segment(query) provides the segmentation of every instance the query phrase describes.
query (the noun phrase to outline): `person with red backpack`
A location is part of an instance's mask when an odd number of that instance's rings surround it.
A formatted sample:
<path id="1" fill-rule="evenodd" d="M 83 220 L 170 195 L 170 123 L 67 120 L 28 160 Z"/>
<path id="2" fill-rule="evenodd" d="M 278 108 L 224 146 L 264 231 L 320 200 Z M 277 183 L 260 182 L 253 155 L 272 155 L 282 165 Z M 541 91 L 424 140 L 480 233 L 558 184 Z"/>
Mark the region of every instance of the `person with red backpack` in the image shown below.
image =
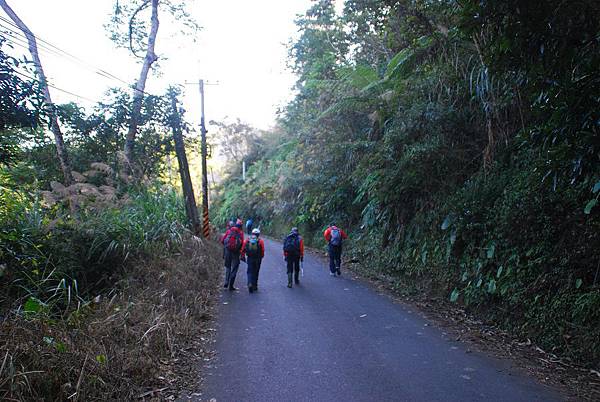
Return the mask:
<path id="1" fill-rule="evenodd" d="M 329 265 L 330 271 L 330 275 L 334 277 L 337 272 L 337 276 L 341 275 L 341 264 L 342 244 L 343 240 L 348 238 L 347 234 L 341 229 L 337 227 L 334 223 L 331 223 L 325 231 L 324 236 L 328 244 Z"/>
<path id="2" fill-rule="evenodd" d="M 304 245 L 302 237 L 299 234 L 298 230 L 295 226 L 287 237 L 284 239 L 283 244 L 284 258 L 287 263 L 288 288 L 292 288 L 292 276 L 294 276 L 294 281 L 297 285 L 299 284 L 300 262 L 303 261 L 304 251 Z"/>
<path id="3" fill-rule="evenodd" d="M 226 270 L 224 287 L 232 291 L 237 290 L 234 286 L 235 281 L 240 262 L 240 255 L 243 243 L 244 243 L 244 234 L 242 230 L 242 226 L 241 221 L 239 221 L 226 232 L 222 238 L 222 242 L 224 246 L 225 254 L 225 268 Z"/>
<path id="4" fill-rule="evenodd" d="M 243 244 L 241 252 L 241 257 L 242 261 L 246 261 L 247 265 L 248 289 L 250 294 L 259 289 L 257 285 L 260 267 L 263 257 L 264 259 L 265 248 L 263 240 L 259 239 L 260 233 L 260 229 L 256 228 L 251 231 L 251 235 Z"/>
<path id="5" fill-rule="evenodd" d="M 234 226 L 234 224 L 233 220 L 231 220 L 227 222 L 225 233 L 221 238 L 220 240 L 221 244 L 224 244 L 225 235 L 229 230 L 230 228 Z M 223 250 L 223 258 L 225 261 L 226 253 L 226 248 L 224 245 Z M 225 287 L 227 287 L 226 285 Z"/>

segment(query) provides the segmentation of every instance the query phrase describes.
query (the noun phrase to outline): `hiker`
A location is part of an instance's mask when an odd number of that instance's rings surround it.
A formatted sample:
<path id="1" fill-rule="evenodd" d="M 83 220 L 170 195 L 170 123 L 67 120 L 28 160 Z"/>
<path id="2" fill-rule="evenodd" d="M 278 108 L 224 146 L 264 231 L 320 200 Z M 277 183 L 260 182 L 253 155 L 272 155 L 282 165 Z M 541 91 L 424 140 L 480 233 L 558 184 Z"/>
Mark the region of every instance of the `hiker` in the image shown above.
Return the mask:
<path id="1" fill-rule="evenodd" d="M 226 233 L 228 232 L 230 228 L 234 226 L 234 224 L 233 220 L 229 220 L 226 225 L 226 229 L 223 235 L 220 240 L 221 244 L 223 244 L 224 245 L 223 250 L 223 259 L 225 259 L 226 254 L 225 249 L 226 251 L 226 248 L 224 244 L 224 241 Z"/>
<path id="2" fill-rule="evenodd" d="M 252 234 L 253 224 L 253 220 L 254 219 L 250 218 L 246 221 L 245 227 L 246 225 L 246 232 L 249 236 Z"/>
<path id="3" fill-rule="evenodd" d="M 242 230 L 242 225 L 240 220 L 238 220 L 235 225 L 230 228 L 224 235 L 222 239 L 222 242 L 224 246 L 225 254 L 225 271 L 226 269 L 224 288 L 227 288 L 231 291 L 237 290 L 234 286 L 236 277 L 240 262 L 240 254 L 244 239 L 244 234 Z"/>
<path id="4" fill-rule="evenodd" d="M 241 252 L 241 259 L 247 263 L 247 268 L 248 288 L 250 294 L 258 290 L 257 284 L 261 262 L 264 257 L 265 248 L 263 240 L 259 239 L 260 233 L 260 229 L 256 228 L 251 231 L 251 235 L 244 243 Z"/>
<path id="5" fill-rule="evenodd" d="M 348 238 L 347 234 L 341 229 L 334 225 L 332 222 L 324 232 L 325 239 L 328 243 L 329 266 L 330 270 L 330 275 L 334 277 L 337 272 L 337 276 L 341 275 L 341 264 L 342 244 L 343 240 Z"/>
<path id="6" fill-rule="evenodd" d="M 297 285 L 299 284 L 300 264 L 303 260 L 304 252 L 304 245 L 302 237 L 300 236 L 297 228 L 293 227 L 289 235 L 284 239 L 283 244 L 284 258 L 287 263 L 288 288 L 292 288 L 292 273 L 294 276 L 294 280 Z"/>

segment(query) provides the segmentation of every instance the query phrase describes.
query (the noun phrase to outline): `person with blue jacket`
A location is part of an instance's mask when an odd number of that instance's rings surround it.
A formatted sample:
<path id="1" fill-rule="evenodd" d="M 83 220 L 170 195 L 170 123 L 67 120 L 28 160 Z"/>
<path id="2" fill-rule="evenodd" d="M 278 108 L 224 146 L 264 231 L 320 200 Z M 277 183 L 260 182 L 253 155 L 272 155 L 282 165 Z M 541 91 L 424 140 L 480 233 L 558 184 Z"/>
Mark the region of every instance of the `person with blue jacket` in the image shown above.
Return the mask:
<path id="1" fill-rule="evenodd" d="M 246 233 L 250 236 L 252 233 L 253 227 L 253 223 L 254 223 L 252 218 L 249 218 L 246 222 L 245 226 L 246 228 Z"/>

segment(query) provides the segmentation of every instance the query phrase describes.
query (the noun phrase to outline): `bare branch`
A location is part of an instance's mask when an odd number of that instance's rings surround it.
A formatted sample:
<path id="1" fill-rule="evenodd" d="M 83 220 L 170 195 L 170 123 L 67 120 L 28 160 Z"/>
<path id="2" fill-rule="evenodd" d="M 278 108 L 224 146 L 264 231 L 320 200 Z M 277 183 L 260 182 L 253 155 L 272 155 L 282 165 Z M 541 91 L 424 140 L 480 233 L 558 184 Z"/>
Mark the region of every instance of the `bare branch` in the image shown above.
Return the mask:
<path id="1" fill-rule="evenodd" d="M 145 9 L 146 9 L 150 2 L 150 0 L 145 0 L 131 15 L 128 27 L 129 27 L 129 35 L 128 33 L 129 41 L 129 45 L 130 49 L 134 56 L 140 58 L 144 58 L 141 56 L 139 56 L 133 46 L 133 32 L 134 28 L 133 27 L 135 20 L 135 19 L 139 13 Z"/>
<path id="2" fill-rule="evenodd" d="M 148 75 L 152 65 L 158 58 L 155 52 L 155 42 L 159 27 L 158 12 L 159 0 L 151 0 L 152 6 L 151 27 L 148 39 L 146 54 L 139 78 L 134 89 L 132 110 L 130 123 L 125 143 L 124 152 L 127 163 L 130 169 L 133 167 L 133 149 L 141 112 L 143 96 Z M 150 0 L 145 1 L 147 4 Z"/>

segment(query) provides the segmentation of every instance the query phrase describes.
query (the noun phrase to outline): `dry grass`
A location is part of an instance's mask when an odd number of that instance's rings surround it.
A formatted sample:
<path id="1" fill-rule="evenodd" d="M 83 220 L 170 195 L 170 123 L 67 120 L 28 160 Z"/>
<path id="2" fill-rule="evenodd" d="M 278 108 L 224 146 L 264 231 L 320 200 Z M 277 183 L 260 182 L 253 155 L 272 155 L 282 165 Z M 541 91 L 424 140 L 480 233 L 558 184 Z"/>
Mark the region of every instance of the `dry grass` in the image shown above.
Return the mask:
<path id="1" fill-rule="evenodd" d="M 164 256 L 131 264 L 127 276 L 120 281 L 112 291 L 70 315 L 68 319 L 58 321 L 39 317 L 31 319 L 16 315 L 9 316 L 0 323 L 0 400 L 59 400 L 88 401 L 96 400 L 173 399 L 181 387 L 196 381 L 200 364 L 194 361 L 202 352 L 197 345 L 202 333 L 207 332 L 220 268 L 220 248 L 213 242 L 190 238 L 184 242 L 181 252 L 174 256 Z"/>

